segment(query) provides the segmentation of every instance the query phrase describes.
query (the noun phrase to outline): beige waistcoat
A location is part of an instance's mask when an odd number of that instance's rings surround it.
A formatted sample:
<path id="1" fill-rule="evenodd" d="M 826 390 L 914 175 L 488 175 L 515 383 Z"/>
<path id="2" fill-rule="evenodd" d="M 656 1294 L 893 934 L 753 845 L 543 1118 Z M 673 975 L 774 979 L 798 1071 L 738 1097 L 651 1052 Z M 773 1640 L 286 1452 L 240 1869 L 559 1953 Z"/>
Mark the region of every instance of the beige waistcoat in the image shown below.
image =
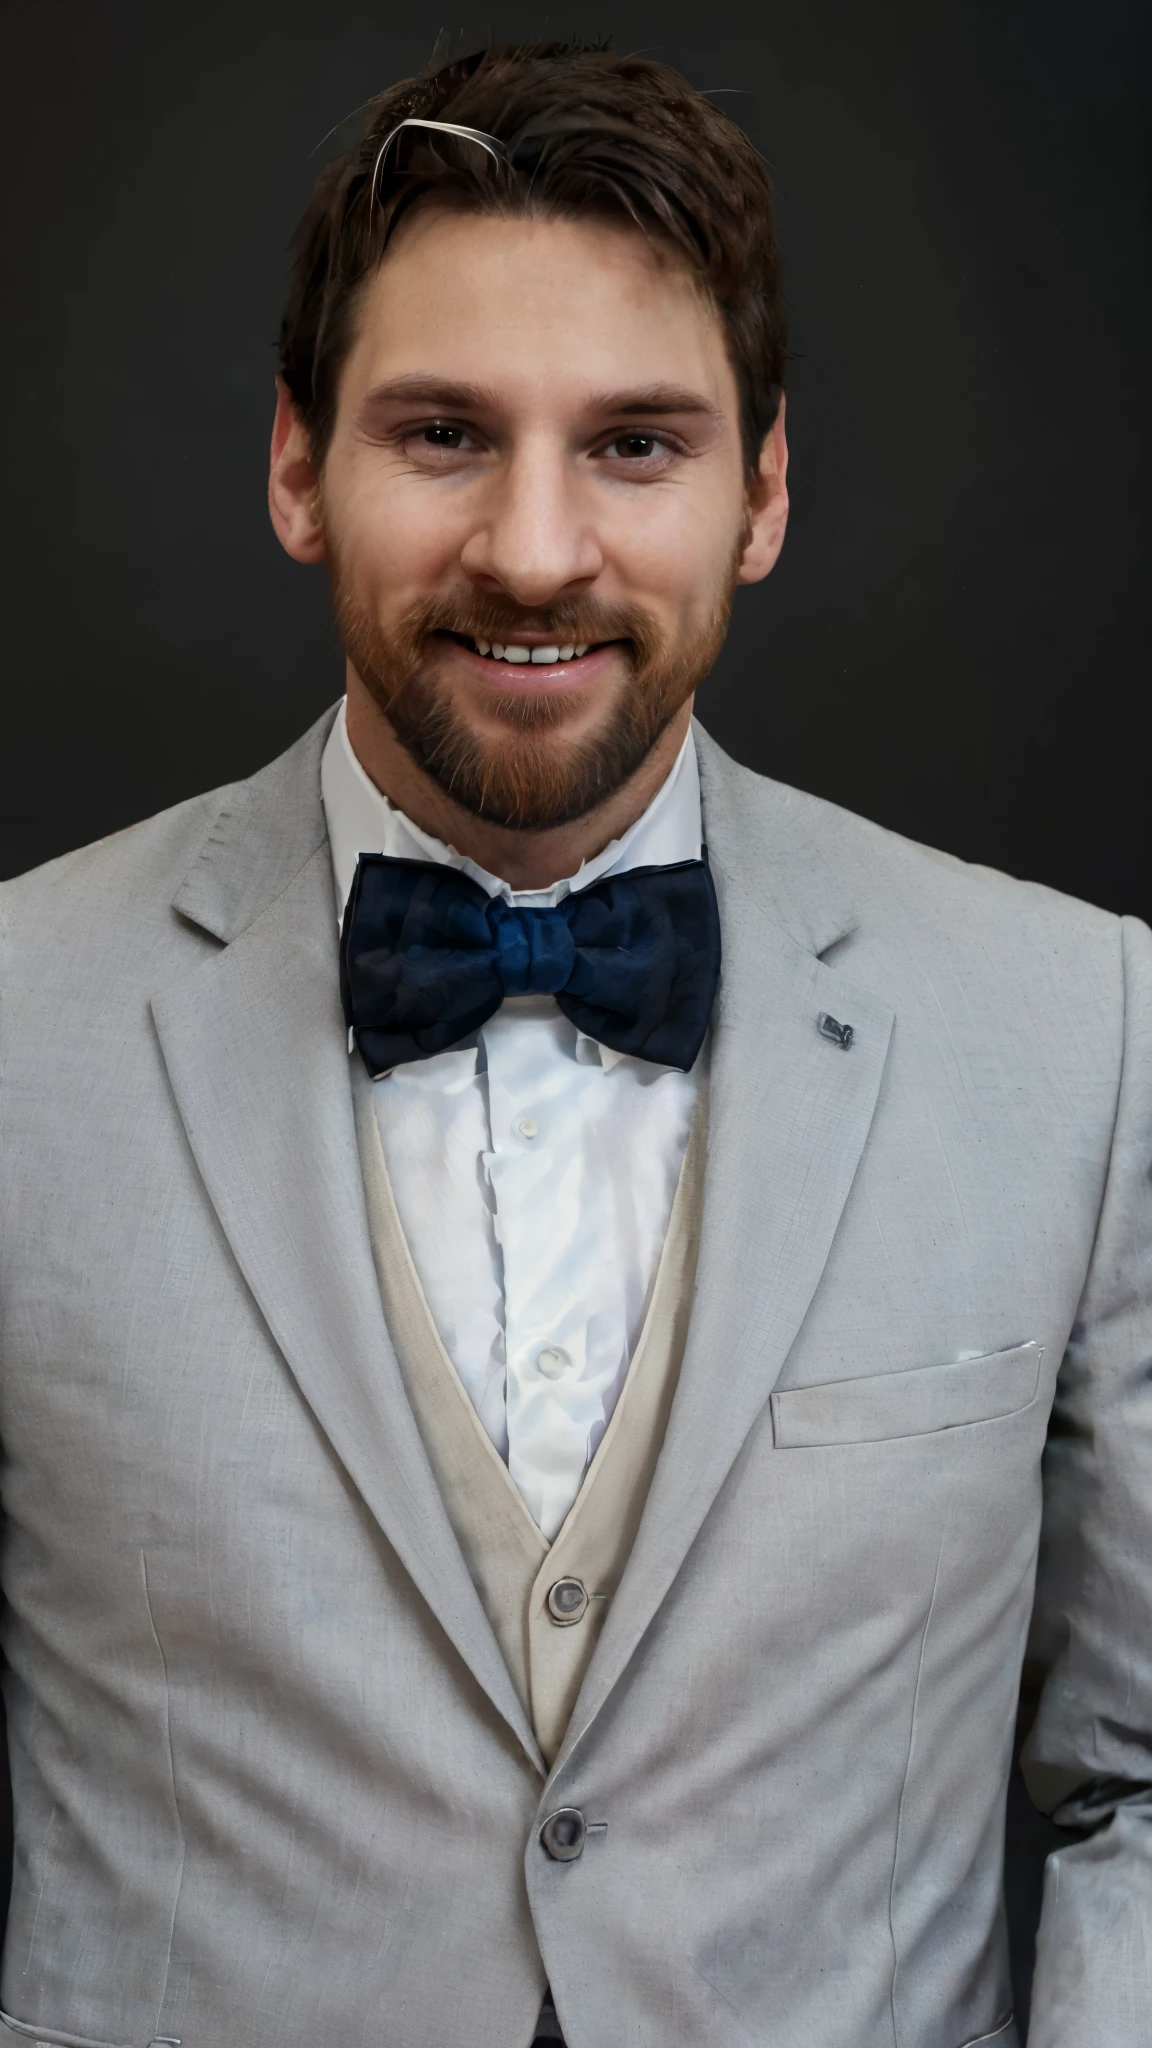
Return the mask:
<path id="1" fill-rule="evenodd" d="M 684 1351 L 696 1268 L 706 1141 L 705 1099 L 697 1107 L 645 1322 L 621 1395 L 573 1506 L 551 1545 L 537 1526 L 486 1432 L 440 1338 L 407 1245 L 389 1179 L 367 1077 L 357 1076 L 357 1126 L 371 1236 L 385 1313 L 408 1395 L 455 1535 L 547 1761 L 558 1752 L 584 1673 L 631 1550 L 661 1447 Z M 549 1607 L 549 1596 L 561 1581 L 570 1582 Z"/>

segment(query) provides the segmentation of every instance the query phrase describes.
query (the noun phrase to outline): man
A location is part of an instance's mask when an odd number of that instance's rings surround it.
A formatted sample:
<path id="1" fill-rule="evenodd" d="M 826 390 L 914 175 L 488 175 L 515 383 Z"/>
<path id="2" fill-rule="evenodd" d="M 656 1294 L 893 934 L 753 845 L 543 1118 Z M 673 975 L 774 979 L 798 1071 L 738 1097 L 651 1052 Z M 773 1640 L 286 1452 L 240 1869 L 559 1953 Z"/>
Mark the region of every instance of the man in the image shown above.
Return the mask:
<path id="1" fill-rule="evenodd" d="M 770 572 L 785 535 L 784 331 L 768 191 L 756 152 L 728 121 L 659 64 L 543 45 L 456 62 L 383 95 L 362 143 L 325 173 L 304 224 L 285 327 L 269 496 L 277 535 L 297 561 L 327 564 L 348 661 L 346 701 L 272 767 L 5 888 L 0 1101 L 8 1705 L 16 1842 L 0 2039 L 158 2048 L 441 2048 L 771 2043 L 773 2048 L 947 2048 L 1015 2040 L 1000 1906 L 1003 1801 L 1027 1628 L 1046 1680 L 1029 1756 L 1034 1787 L 1070 1834 L 1049 1868 L 1030 2041 L 1042 2048 L 1133 2048 L 1152 2039 L 1150 1726 L 1152 955 L 1144 928 L 935 854 L 735 766 L 690 719 L 737 586 Z"/>

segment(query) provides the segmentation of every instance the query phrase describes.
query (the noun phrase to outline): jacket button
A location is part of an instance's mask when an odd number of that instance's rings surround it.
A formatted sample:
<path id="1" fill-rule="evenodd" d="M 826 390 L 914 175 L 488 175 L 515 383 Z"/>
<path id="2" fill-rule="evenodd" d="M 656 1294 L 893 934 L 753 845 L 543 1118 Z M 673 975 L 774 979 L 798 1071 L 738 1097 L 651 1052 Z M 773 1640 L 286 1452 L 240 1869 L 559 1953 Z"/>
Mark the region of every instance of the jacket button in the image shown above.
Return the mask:
<path id="1" fill-rule="evenodd" d="M 583 1584 L 577 1578 L 562 1578 L 553 1585 L 547 1595 L 547 1608 L 551 1619 L 557 1626 L 569 1626 L 579 1622 L 586 1612 L 589 1604 L 589 1597 Z"/>
<path id="2" fill-rule="evenodd" d="M 561 1861 L 577 1860 L 582 1854 L 586 1832 L 584 1817 L 578 1809 L 567 1807 L 559 1809 L 546 1818 L 540 1829 L 540 1841 L 551 1859 Z"/>

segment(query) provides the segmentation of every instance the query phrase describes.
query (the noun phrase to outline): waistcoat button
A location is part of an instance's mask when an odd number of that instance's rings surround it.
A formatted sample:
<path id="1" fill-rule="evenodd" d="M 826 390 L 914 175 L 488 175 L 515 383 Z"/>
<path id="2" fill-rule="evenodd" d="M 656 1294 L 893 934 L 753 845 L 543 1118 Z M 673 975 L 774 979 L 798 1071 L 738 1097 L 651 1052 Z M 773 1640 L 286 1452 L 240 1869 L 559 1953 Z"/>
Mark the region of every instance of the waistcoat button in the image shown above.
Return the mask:
<path id="1" fill-rule="evenodd" d="M 553 1585 L 547 1594 L 547 1607 L 551 1620 L 558 1626 L 570 1626 L 581 1621 L 589 1606 L 589 1597 L 583 1584 L 577 1578 L 562 1578 Z"/>
<path id="2" fill-rule="evenodd" d="M 567 1807 L 557 1810 L 545 1820 L 540 1829 L 540 1841 L 551 1859 L 561 1861 L 573 1861 L 581 1856 L 585 1842 L 586 1826 L 583 1815 L 578 1809 Z"/>

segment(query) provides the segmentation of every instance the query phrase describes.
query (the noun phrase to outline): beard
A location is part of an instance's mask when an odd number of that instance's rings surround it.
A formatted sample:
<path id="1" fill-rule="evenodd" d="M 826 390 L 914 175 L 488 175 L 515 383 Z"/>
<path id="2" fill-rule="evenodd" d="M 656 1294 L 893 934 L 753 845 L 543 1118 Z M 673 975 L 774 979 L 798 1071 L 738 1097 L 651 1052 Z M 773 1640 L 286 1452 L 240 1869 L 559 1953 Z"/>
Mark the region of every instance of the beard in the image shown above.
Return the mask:
<path id="1" fill-rule="evenodd" d="M 478 819 L 512 830 L 543 831 L 585 816 L 630 779 L 712 666 L 727 634 L 736 564 L 720 601 L 704 627 L 670 648 L 643 609 L 585 598 L 543 607 L 532 613 L 533 627 L 561 645 L 613 642 L 631 672 L 598 731 L 570 739 L 563 731 L 573 698 L 545 691 L 500 691 L 498 663 L 485 710 L 501 724 L 498 739 L 479 735 L 426 665 L 436 633 L 511 643 L 526 626 L 524 608 L 471 589 L 418 601 L 387 634 L 355 597 L 330 546 L 335 614 L 341 639 L 352 666 L 409 756 L 452 800 Z"/>

